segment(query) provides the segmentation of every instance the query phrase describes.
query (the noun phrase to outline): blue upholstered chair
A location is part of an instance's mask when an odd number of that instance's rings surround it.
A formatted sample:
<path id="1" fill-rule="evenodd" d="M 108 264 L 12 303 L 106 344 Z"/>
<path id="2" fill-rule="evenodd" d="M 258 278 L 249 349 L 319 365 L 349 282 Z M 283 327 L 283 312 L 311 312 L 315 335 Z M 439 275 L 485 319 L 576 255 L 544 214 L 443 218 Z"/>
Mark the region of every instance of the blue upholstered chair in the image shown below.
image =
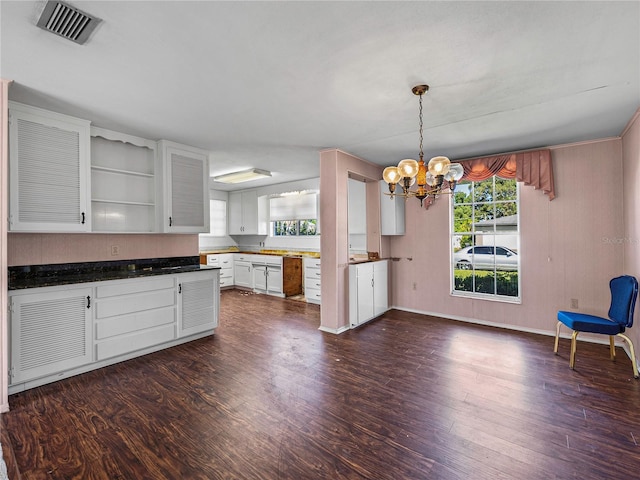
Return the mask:
<path id="1" fill-rule="evenodd" d="M 573 330 L 571 342 L 570 368 L 574 369 L 577 338 L 579 332 L 585 332 L 609 335 L 610 341 L 610 358 L 615 361 L 615 347 L 614 336 L 619 336 L 627 342 L 630 348 L 634 377 L 639 377 L 634 348 L 632 341 L 624 333 L 626 328 L 630 328 L 633 323 L 634 310 L 638 292 L 638 282 L 636 277 L 626 275 L 614 278 L 610 281 L 611 303 L 607 318 L 567 311 L 559 311 L 557 315 L 558 321 L 555 340 L 554 351 L 557 355 L 560 329 L 562 324 Z"/>

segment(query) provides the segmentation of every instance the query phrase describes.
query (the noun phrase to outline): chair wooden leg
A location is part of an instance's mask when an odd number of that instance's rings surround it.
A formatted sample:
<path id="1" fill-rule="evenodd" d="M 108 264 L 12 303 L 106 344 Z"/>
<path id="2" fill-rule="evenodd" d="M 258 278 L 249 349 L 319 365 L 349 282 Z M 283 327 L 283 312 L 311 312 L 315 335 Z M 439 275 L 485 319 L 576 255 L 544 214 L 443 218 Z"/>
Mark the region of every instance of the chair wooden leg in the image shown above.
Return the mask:
<path id="1" fill-rule="evenodd" d="M 637 364 L 634 346 L 631 340 L 625 335 L 621 333 L 617 335 L 622 338 L 628 343 L 630 350 L 632 365 L 633 368 L 634 378 L 638 379 L 639 377 L 638 369 Z"/>
<path id="2" fill-rule="evenodd" d="M 615 343 L 614 336 L 611 335 L 609 336 L 610 340 L 610 357 L 612 361 L 615 361 L 616 354 L 615 351 Z"/>
<path id="3" fill-rule="evenodd" d="M 574 331 L 572 335 L 571 344 L 570 364 L 570 368 L 574 370 L 575 362 L 575 357 L 577 346 L 577 337 L 579 332 L 578 331 Z"/>
<path id="4" fill-rule="evenodd" d="M 556 329 L 556 333 L 554 347 L 554 352 L 557 356 L 558 350 L 559 338 L 560 328 L 562 324 L 562 322 L 558 321 Z"/>

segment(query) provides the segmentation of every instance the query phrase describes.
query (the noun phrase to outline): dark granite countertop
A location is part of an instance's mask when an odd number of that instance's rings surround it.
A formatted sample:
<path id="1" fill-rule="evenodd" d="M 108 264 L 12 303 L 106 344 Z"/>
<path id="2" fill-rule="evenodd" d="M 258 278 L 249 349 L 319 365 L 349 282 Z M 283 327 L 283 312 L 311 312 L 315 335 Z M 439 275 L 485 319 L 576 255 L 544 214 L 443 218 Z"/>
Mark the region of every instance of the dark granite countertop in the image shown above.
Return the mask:
<path id="1" fill-rule="evenodd" d="M 131 278 L 219 269 L 218 267 L 211 267 L 199 264 L 199 256 L 191 256 L 187 257 L 181 257 L 146 259 L 58 264 L 22 266 L 9 267 L 9 282 L 8 289 L 13 290 L 51 286 Z"/>

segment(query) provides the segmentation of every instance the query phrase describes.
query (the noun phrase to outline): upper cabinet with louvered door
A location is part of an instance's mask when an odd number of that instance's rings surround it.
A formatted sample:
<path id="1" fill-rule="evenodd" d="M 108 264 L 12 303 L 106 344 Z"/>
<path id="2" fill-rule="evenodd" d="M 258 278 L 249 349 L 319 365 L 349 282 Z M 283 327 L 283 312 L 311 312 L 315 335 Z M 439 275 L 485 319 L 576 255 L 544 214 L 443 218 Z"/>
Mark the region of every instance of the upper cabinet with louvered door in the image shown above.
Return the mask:
<path id="1" fill-rule="evenodd" d="M 159 151 L 162 159 L 164 178 L 164 199 L 163 218 L 160 223 L 163 227 L 163 231 L 169 233 L 204 233 L 209 232 L 209 203 L 208 180 L 209 175 L 208 156 L 207 152 L 191 147 L 181 145 L 161 139 L 159 143 Z"/>
<path id="2" fill-rule="evenodd" d="M 13 231 L 62 232 L 87 232 L 91 230 L 90 193 L 90 122 L 10 101 L 9 122 L 10 184 L 9 229 Z"/>

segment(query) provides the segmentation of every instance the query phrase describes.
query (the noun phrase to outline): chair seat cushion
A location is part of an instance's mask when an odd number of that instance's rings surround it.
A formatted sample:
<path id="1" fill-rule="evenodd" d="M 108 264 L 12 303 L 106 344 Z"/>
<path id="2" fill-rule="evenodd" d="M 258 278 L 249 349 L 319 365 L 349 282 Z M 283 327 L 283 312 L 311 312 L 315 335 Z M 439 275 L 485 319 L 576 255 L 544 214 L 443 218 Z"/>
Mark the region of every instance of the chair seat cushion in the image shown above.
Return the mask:
<path id="1" fill-rule="evenodd" d="M 591 315 L 564 311 L 558 311 L 557 319 L 569 328 L 576 331 L 611 335 L 615 335 L 625 331 L 625 325 L 622 325 L 605 318 Z"/>

